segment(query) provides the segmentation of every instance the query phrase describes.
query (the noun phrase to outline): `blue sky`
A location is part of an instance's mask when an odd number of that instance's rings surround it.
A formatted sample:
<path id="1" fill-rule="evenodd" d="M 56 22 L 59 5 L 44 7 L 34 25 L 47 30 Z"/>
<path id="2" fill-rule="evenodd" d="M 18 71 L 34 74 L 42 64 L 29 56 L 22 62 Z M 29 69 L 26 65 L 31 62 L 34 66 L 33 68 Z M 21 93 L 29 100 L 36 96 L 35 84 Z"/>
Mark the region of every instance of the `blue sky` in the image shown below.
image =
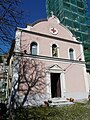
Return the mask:
<path id="1" fill-rule="evenodd" d="M 25 11 L 25 15 L 26 19 L 29 23 L 32 23 L 36 21 L 37 20 L 47 18 L 46 15 L 46 0 L 22 0 L 23 4 L 22 2 L 21 9 L 22 7 L 23 11 Z"/>

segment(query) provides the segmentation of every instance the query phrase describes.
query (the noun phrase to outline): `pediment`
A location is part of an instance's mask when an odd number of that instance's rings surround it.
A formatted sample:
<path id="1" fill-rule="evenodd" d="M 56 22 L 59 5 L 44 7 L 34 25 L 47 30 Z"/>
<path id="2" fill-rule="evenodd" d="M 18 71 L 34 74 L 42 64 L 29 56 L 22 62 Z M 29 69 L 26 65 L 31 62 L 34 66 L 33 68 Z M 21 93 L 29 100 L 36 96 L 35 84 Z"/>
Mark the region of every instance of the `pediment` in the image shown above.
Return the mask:
<path id="1" fill-rule="evenodd" d="M 59 71 L 63 71 L 63 70 L 59 65 L 55 64 L 53 65 L 48 67 L 48 70 L 53 70 L 56 71 L 54 70 Z"/>

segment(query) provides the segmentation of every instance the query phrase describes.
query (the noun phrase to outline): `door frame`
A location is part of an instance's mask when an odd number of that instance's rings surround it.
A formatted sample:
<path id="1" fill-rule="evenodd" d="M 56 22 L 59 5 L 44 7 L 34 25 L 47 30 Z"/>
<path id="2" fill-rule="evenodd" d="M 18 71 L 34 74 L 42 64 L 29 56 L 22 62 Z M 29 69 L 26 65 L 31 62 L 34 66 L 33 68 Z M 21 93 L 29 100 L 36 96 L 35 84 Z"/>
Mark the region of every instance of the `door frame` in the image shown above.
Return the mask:
<path id="1" fill-rule="evenodd" d="M 56 64 L 54 65 L 50 66 L 52 67 L 49 66 L 46 70 L 46 78 L 47 82 L 46 80 L 47 88 L 47 99 L 48 99 L 52 98 L 51 91 L 51 73 L 60 73 L 60 77 L 61 89 L 61 98 L 63 98 L 66 96 L 65 92 L 66 94 L 66 90 L 65 79 L 65 71 L 60 67 Z"/>

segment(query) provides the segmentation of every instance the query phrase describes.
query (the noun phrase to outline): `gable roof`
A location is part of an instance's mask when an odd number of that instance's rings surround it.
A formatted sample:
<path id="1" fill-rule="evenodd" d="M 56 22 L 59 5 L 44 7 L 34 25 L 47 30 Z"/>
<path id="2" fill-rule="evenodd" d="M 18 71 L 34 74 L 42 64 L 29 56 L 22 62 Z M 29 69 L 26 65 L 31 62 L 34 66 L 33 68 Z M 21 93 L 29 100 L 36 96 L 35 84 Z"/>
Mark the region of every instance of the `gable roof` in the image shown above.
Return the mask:
<path id="1" fill-rule="evenodd" d="M 55 37 L 59 37 L 60 38 L 69 40 L 73 41 L 78 42 L 73 35 L 69 29 L 59 22 L 58 18 L 53 15 L 54 16 L 52 16 L 47 19 L 45 19 L 37 21 L 31 25 L 29 24 L 28 24 L 26 29 L 24 30 L 28 30 L 32 32 L 40 33 L 43 34 L 41 33 Z M 57 34 L 52 34 L 50 30 L 52 28 L 53 28 L 57 30 L 58 31 Z"/>

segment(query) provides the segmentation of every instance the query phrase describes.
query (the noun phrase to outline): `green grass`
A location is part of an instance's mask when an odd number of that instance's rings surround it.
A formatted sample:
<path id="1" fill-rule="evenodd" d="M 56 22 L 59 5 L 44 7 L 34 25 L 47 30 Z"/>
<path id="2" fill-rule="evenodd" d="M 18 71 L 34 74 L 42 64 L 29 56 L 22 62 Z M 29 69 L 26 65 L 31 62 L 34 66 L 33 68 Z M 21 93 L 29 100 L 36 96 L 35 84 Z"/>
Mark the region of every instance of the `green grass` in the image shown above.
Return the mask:
<path id="1" fill-rule="evenodd" d="M 73 105 L 66 106 L 56 107 L 34 107 L 26 109 L 24 108 L 20 108 L 15 111 L 15 120 L 90 120 L 90 102 L 85 103 L 87 104 L 81 103 L 76 103 Z"/>

